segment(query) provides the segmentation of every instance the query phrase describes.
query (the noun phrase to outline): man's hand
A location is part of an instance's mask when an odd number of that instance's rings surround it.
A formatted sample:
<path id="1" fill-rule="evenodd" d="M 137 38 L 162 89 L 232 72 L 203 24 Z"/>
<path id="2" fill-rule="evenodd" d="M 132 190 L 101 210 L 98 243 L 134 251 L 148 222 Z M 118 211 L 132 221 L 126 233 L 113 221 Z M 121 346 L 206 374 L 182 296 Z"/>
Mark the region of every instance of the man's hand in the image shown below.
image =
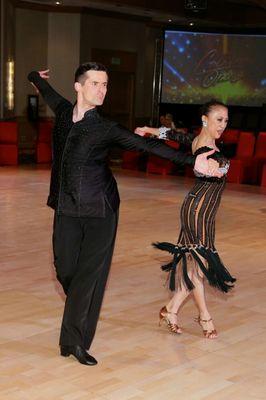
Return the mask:
<path id="1" fill-rule="evenodd" d="M 38 71 L 38 72 L 41 78 L 45 79 L 49 79 L 49 69 L 46 70 L 40 71 Z M 35 90 L 38 95 L 39 93 L 39 91 L 37 87 L 31 82 L 31 83 Z"/>
<path id="2" fill-rule="evenodd" d="M 48 68 L 47 70 L 39 71 L 38 72 L 41 78 L 45 79 L 49 79 L 49 71 L 50 71 Z"/>
<path id="3" fill-rule="evenodd" d="M 211 150 L 211 151 L 203 153 L 197 156 L 195 161 L 194 170 L 204 175 L 212 176 L 221 178 L 223 175 L 219 170 L 219 163 L 216 161 L 212 159 L 207 160 L 207 157 L 215 152 L 215 150 Z"/>

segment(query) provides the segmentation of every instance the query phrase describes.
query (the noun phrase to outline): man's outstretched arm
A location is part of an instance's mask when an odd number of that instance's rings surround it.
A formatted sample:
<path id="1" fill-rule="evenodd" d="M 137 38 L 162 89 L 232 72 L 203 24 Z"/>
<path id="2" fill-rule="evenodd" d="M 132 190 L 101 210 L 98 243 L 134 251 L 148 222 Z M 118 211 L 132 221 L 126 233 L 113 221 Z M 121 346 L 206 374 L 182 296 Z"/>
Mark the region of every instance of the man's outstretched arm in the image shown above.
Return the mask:
<path id="1" fill-rule="evenodd" d="M 61 106 L 66 105 L 71 105 L 71 103 L 55 91 L 47 81 L 49 77 L 48 73 L 49 69 L 44 71 L 33 71 L 28 75 L 28 79 L 33 85 L 41 94 L 47 104 L 52 110 L 56 115 L 60 110 Z"/>
<path id="2" fill-rule="evenodd" d="M 156 139 L 143 137 L 136 135 L 127 129 L 116 124 L 110 131 L 110 141 L 127 150 L 148 152 L 163 158 L 168 159 L 178 164 L 185 164 L 193 166 L 196 171 L 202 174 L 212 176 L 220 177 L 223 175 L 218 171 L 219 165 L 215 160 L 207 159 L 208 156 L 214 153 L 214 150 L 201 154 L 196 157 L 174 149 L 167 145 Z"/>

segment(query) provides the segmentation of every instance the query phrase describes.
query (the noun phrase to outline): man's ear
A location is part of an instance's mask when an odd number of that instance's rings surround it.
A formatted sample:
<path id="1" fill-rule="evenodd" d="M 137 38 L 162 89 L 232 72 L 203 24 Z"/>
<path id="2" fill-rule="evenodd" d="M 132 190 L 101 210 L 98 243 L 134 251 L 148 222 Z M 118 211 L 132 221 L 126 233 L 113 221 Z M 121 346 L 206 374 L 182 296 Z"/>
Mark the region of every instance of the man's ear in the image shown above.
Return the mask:
<path id="1" fill-rule="evenodd" d="M 75 82 L 74 84 L 74 88 L 76 92 L 79 92 L 81 85 L 79 82 Z"/>

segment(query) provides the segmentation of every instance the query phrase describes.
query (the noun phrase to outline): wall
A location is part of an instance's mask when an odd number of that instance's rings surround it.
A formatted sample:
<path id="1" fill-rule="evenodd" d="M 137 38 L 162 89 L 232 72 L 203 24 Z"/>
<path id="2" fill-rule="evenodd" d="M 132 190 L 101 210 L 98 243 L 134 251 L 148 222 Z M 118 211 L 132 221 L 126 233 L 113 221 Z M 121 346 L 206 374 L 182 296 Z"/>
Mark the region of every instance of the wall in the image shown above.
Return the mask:
<path id="1" fill-rule="evenodd" d="M 16 116 L 25 116 L 27 113 L 27 98 L 28 94 L 35 94 L 35 90 L 27 80 L 28 73 L 33 70 L 42 70 L 50 67 L 50 82 L 62 95 L 71 100 L 74 100 L 75 96 L 73 89 L 73 72 L 79 63 L 80 23 L 80 14 L 75 14 L 53 13 L 16 8 L 16 62 L 15 81 L 16 93 L 15 97 L 16 109 Z M 46 107 L 40 95 L 40 116 L 53 115 L 51 111 Z"/>
<path id="2" fill-rule="evenodd" d="M 47 65 L 47 49 L 48 27 L 48 16 L 46 12 L 36 11 L 16 8 L 16 51 L 15 74 L 15 108 L 16 116 L 22 116 L 27 114 L 27 98 L 28 94 L 35 94 L 35 90 L 29 83 L 27 79 L 28 73 L 33 70 L 43 70 Z M 42 116 L 46 114 L 46 108 L 41 98 L 40 100 L 40 108 Z"/>
<path id="3" fill-rule="evenodd" d="M 65 97 L 73 101 L 75 97 L 73 86 L 73 71 L 79 63 L 80 23 L 80 18 L 79 14 L 48 13 L 49 12 L 16 8 L 16 23 L 15 27 L 16 47 L 15 78 L 15 112 L 19 126 L 19 136 L 20 160 L 34 160 L 35 148 L 38 126 L 36 123 L 28 121 L 27 115 L 28 95 L 36 93 L 32 85 L 28 82 L 27 77 L 28 73 L 33 70 L 42 70 L 50 68 L 50 77 L 49 82 Z M 53 112 L 47 107 L 40 94 L 39 99 L 39 115 L 42 117 L 53 116 Z"/>
<path id="4" fill-rule="evenodd" d="M 161 30 L 147 26 L 145 22 L 119 18 L 98 16 L 87 13 L 82 14 L 47 12 L 16 8 L 16 91 L 15 100 L 17 116 L 25 116 L 27 109 L 27 95 L 35 93 L 28 83 L 26 78 L 29 71 L 36 69 L 50 68 L 50 83 L 64 96 L 73 101 L 75 97 L 73 89 L 73 73 L 78 63 L 91 60 L 91 49 L 96 48 L 128 51 L 137 53 L 135 116 L 139 118 L 147 119 L 151 116 L 152 86 L 155 43 L 156 38 L 161 37 Z M 40 116 L 53 115 L 45 106 L 40 98 Z"/>
<path id="5" fill-rule="evenodd" d="M 86 13 L 81 16 L 81 30 L 80 53 L 81 62 L 83 62 L 91 60 L 91 49 L 93 48 L 129 51 L 137 53 L 136 88 L 135 114 L 137 118 L 149 117 L 151 113 L 152 91 L 152 82 L 155 42 L 155 38 L 161 36 L 161 31 L 158 29 L 147 27 L 145 22 L 139 22 L 117 18 L 110 18 L 92 15 Z"/>
<path id="6" fill-rule="evenodd" d="M 1 49 L 0 58 L 0 118 L 11 118 L 14 116 L 15 112 L 13 105 L 8 102 L 7 95 L 8 78 L 7 73 L 7 62 L 13 62 L 15 57 L 15 9 L 12 3 L 8 0 L 0 0 L 0 51 Z M 14 81 L 15 80 L 11 79 L 12 82 L 11 85 L 13 88 L 13 95 L 14 93 Z"/>
<path id="7" fill-rule="evenodd" d="M 50 70 L 50 84 L 55 87 L 57 91 L 72 102 L 75 100 L 74 81 L 74 72 L 79 64 L 80 62 L 80 14 L 49 13 L 48 20 L 48 52 L 47 65 Z M 48 115 L 53 115 L 49 108 Z"/>

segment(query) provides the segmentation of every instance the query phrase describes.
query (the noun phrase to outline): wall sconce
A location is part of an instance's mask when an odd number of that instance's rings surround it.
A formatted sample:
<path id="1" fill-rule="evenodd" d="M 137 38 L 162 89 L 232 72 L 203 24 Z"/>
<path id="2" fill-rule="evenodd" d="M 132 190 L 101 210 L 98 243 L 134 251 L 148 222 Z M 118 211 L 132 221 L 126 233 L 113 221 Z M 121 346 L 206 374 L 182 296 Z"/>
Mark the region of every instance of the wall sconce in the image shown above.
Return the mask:
<path id="1" fill-rule="evenodd" d="M 13 60 L 9 60 L 8 62 L 7 60 L 7 79 L 6 83 L 7 95 L 6 93 L 7 99 L 7 109 L 9 110 L 13 110 L 14 108 L 14 62 Z"/>

